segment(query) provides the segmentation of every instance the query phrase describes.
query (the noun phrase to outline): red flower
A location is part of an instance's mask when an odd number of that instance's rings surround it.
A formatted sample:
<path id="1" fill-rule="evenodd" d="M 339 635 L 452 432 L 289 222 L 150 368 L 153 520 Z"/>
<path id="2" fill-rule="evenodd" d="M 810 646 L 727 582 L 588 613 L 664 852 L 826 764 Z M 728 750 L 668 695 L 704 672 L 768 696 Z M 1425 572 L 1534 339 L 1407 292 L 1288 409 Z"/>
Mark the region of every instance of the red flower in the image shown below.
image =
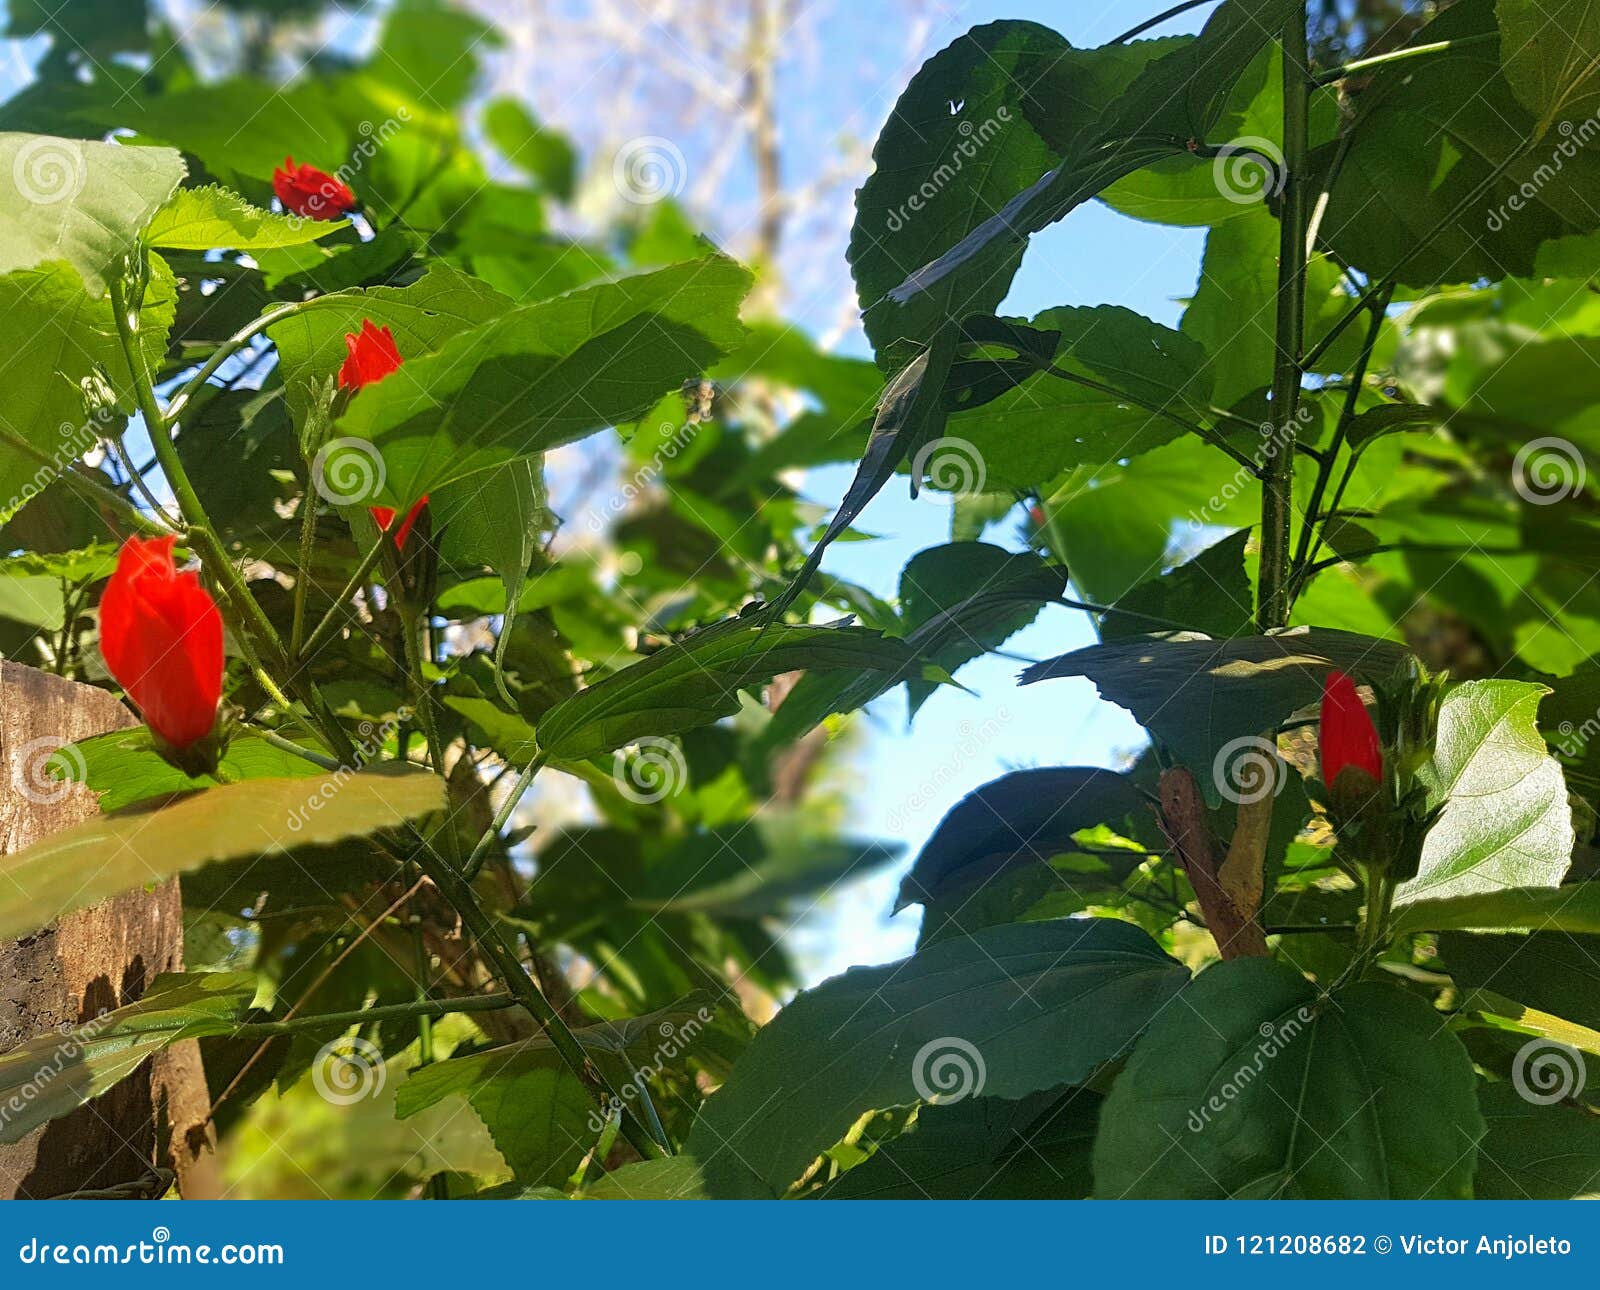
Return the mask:
<path id="1" fill-rule="evenodd" d="M 1375 781 L 1382 781 L 1383 765 L 1377 729 L 1358 695 L 1354 682 L 1343 672 L 1335 670 L 1329 673 L 1325 681 L 1320 724 L 1320 755 L 1323 783 L 1331 788 L 1345 768 L 1355 767 Z"/>
<path id="2" fill-rule="evenodd" d="M 300 216 L 318 220 L 338 219 L 357 204 L 352 190 L 337 178 L 308 164 L 296 164 L 291 155 L 285 159 L 284 165 L 274 170 L 272 180 L 273 190 L 285 208 Z"/>
<path id="3" fill-rule="evenodd" d="M 359 333 L 347 333 L 345 339 L 348 355 L 338 372 L 337 381 L 341 388 L 357 390 L 380 380 L 401 366 L 402 361 L 389 326 L 377 327 L 369 319 L 365 319 Z"/>
<path id="4" fill-rule="evenodd" d="M 223 682 L 223 623 L 215 603 L 194 572 L 178 573 L 173 558 L 176 535 L 154 539 L 129 538 L 120 550 L 117 566 L 103 594 L 100 609 L 101 647 L 106 666 L 141 712 L 147 725 L 165 742 L 179 751 L 205 738 L 214 728 Z"/>
<path id="5" fill-rule="evenodd" d="M 395 534 L 395 542 L 397 550 L 403 550 L 406 541 L 418 517 L 430 499 L 426 494 L 407 511 Z M 378 506 L 370 508 L 374 519 L 382 531 L 388 532 L 395 519 L 396 512 L 393 508 Z"/>

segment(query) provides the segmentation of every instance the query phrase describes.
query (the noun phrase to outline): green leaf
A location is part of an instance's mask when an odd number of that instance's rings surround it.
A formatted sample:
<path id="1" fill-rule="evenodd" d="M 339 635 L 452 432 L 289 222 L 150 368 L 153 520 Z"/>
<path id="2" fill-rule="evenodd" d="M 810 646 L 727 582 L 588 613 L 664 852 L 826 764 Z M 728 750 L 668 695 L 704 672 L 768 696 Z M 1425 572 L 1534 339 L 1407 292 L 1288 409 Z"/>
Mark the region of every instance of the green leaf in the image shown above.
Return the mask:
<path id="1" fill-rule="evenodd" d="M 487 746 L 512 765 L 523 767 L 530 763 L 539 751 L 534 727 L 522 718 L 508 713 L 496 704 L 486 699 L 452 695 L 444 698 L 444 704 L 468 719 L 483 734 Z"/>
<path id="2" fill-rule="evenodd" d="M 97 795 L 101 812 L 112 813 L 146 800 L 248 780 L 304 778 L 323 774 L 314 764 L 247 732 L 238 733 L 228 742 L 216 774 L 192 777 L 166 760 L 156 751 L 148 728 L 109 732 L 69 745 L 56 754 L 52 762 L 63 778 L 82 784 Z"/>
<path id="3" fill-rule="evenodd" d="M 634 1162 L 613 1170 L 586 1187 L 580 1194 L 582 1199 L 603 1200 L 662 1200 L 707 1199 L 699 1165 L 691 1156 L 682 1154 L 657 1160 Z"/>
<path id="4" fill-rule="evenodd" d="M 1519 100 L 1538 119 L 1538 134 L 1543 136 L 1557 120 L 1580 120 L 1600 113 L 1600 65 L 1594 54 L 1600 46 L 1600 11 L 1588 0 L 1497 0 L 1495 10 L 1501 37 L 1501 56 L 1505 77 Z"/>
<path id="5" fill-rule="evenodd" d="M 0 174 L 11 176 L 12 183 L 0 191 L 0 274 L 39 269 L 51 263 L 66 263 L 78 275 L 92 300 L 105 296 L 114 265 L 135 248 L 139 233 L 172 194 L 186 171 L 180 155 L 168 149 L 124 146 L 39 135 L 0 133 Z"/>
<path id="6" fill-rule="evenodd" d="M 1181 153 L 1132 173 L 1100 193 L 1100 200 L 1121 214 L 1156 223 L 1192 226 L 1214 226 L 1248 213 L 1265 199 L 1270 171 L 1248 155 L 1230 159 L 1199 157 Z M 1210 143 L 1245 141 L 1282 156 L 1282 92 L 1281 53 L 1273 44 L 1256 57 L 1234 85 L 1223 113 L 1207 136 Z M 1145 62 L 1193 42 L 1193 36 L 1179 36 L 1131 43 L 1123 48 L 1140 51 Z"/>
<path id="7" fill-rule="evenodd" d="M 1600 1113 L 1565 1101 L 1552 1104 L 1530 1102 L 1510 1083 L 1480 1084 L 1478 1101 L 1488 1130 L 1479 1147 L 1475 1197 L 1486 1200 L 1558 1200 L 1600 1197 Z"/>
<path id="8" fill-rule="evenodd" d="M 1397 909 L 1393 927 L 1397 934 L 1426 931 L 1526 929 L 1532 930 L 1600 934 L 1600 883 L 1579 883 L 1553 888 L 1494 890 L 1446 899 L 1414 901 Z"/>
<path id="9" fill-rule="evenodd" d="M 1362 983 L 1325 998 L 1295 969 L 1271 960 L 1243 957 L 1203 971 L 1176 1006 L 1154 1019 L 1106 1101 L 1095 1151 L 1095 1195 L 1102 1199 L 1442 1199 L 1470 1197 L 1476 1143 L 1483 1133 L 1472 1064 L 1463 1045 L 1427 1003 L 1387 984 Z"/>
<path id="10" fill-rule="evenodd" d="M 930 344 L 893 376 L 883 390 L 868 441 L 857 470 L 835 514 L 794 579 L 773 604 L 770 612 L 775 619 L 793 602 L 816 571 L 828 546 L 846 530 L 906 458 L 916 462 L 924 446 L 938 441 L 947 418 L 945 386 L 956 353 L 957 337 L 954 327 L 947 326 L 935 333 Z M 913 497 L 920 481 L 913 479 Z"/>
<path id="11" fill-rule="evenodd" d="M 1455 42 L 1451 49 L 1377 70 L 1361 97 L 1373 104 L 1354 127 L 1348 153 L 1330 191 L 1320 237 L 1330 253 L 1374 278 L 1393 275 L 1410 287 L 1532 273 L 1540 244 L 1551 238 L 1592 231 L 1600 201 L 1600 158 L 1573 138 L 1537 144 L 1541 125 L 1517 100 L 1501 71 L 1497 42 L 1475 42 L 1470 38 L 1495 34 L 1495 8 L 1491 0 L 1461 0 L 1419 32 L 1416 43 Z M 1342 144 L 1331 143 L 1313 153 L 1314 168 L 1331 164 Z"/>
<path id="12" fill-rule="evenodd" d="M 1488 680 L 1467 682 L 1448 692 L 1441 707 L 1435 756 L 1419 775 L 1428 788 L 1430 805 L 1443 805 L 1444 812 L 1426 835 L 1419 873 L 1399 889 L 1396 903 L 1472 895 L 1510 888 L 1557 887 L 1570 866 L 1574 837 L 1570 807 L 1560 765 L 1549 753 L 1537 725 L 1539 702 L 1547 687 L 1528 682 Z"/>
<path id="13" fill-rule="evenodd" d="M 147 245 L 177 250 L 202 251 L 216 249 L 251 251 L 277 249 L 310 243 L 348 225 L 348 221 L 323 221 L 273 213 L 253 206 L 232 191 L 214 184 L 196 188 L 182 188 L 151 218 L 142 235 Z"/>
<path id="14" fill-rule="evenodd" d="M 0 409 L 0 425 L 54 460 L 53 468 L 0 445 L 0 521 L 5 520 L 97 442 L 101 432 L 120 432 L 121 422 L 101 404 L 100 373 L 108 377 L 118 406 L 125 412 L 133 408 L 132 383 L 108 298 L 90 299 L 76 273 L 64 264 L 54 262 L 41 268 L 0 275 L 0 347 L 8 357 L 6 398 Z M 160 258 L 152 255 L 152 275 L 141 314 L 139 344 L 149 365 L 159 366 L 175 311 L 177 291 L 172 275 Z"/>
<path id="15" fill-rule="evenodd" d="M 1181 425 L 1159 411 L 1193 422 L 1211 423 L 1211 379 L 1202 347 L 1187 337 L 1122 307 L 1105 305 L 1090 308 L 1062 307 L 1039 313 L 1029 325 L 1062 334 L 1053 365 L 1057 370 L 1094 381 L 1099 389 L 1042 373 L 984 406 L 950 416 L 949 434 L 969 441 L 982 463 L 984 487 L 1034 490 L 1069 468 L 1137 456 L 1182 435 Z"/>
<path id="16" fill-rule="evenodd" d="M 229 1033 L 251 1005 L 258 985 L 253 974 L 216 973 L 212 974 L 159 974 L 138 1001 L 99 1015 L 72 1028 L 52 1030 L 28 1040 L 0 1056 L 0 1105 L 7 1113 L 0 1117 L 0 1143 L 16 1143 L 42 1124 L 65 1115 L 103 1093 L 134 1072 L 145 1060 L 178 1040 Z"/>
<path id="17" fill-rule="evenodd" d="M 564 1182 L 599 1137 L 605 1117 L 584 1085 L 567 1067 L 549 1038 L 542 1036 L 449 1059 L 414 1071 L 396 1093 L 396 1116 L 404 1120 L 456 1093 L 465 1097 L 483 1121 L 498 1148 L 520 1181 L 553 1184 Z M 625 1053 L 652 1068 L 673 1060 L 695 1040 L 710 1019 L 710 1006 L 691 1001 L 642 1017 L 579 1028 L 572 1032 L 591 1060 L 606 1068 L 616 1086 L 633 1077 Z"/>
<path id="18" fill-rule="evenodd" d="M 436 263 L 417 282 L 405 287 L 377 287 L 344 291 L 316 298 L 296 313 L 267 329 L 278 351 L 287 398 L 296 427 L 302 426 L 315 394 L 334 376 L 348 355 L 344 335 L 358 332 L 366 319 L 391 329 L 403 361 L 408 364 L 439 349 L 454 336 L 507 314 L 515 303 L 472 276 Z"/>
<path id="19" fill-rule="evenodd" d="M 572 761 L 602 754 L 644 737 L 676 734 L 736 713 L 739 690 L 794 670 L 865 669 L 872 671 L 904 668 L 912 657 L 904 644 L 866 629 L 843 626 L 765 625 L 756 618 L 736 618 L 708 627 L 600 681 L 554 707 L 545 716 L 539 727 L 539 745 L 551 756 Z"/>
<path id="20" fill-rule="evenodd" d="M 1010 1099 L 1083 1078 L 1126 1050 L 1188 978 L 1141 930 L 1108 919 L 993 927 L 881 967 L 857 968 L 801 994 L 758 1033 L 720 1090 L 705 1104 L 688 1137 L 687 1148 L 702 1164 L 709 1192 L 718 1197 L 779 1195 L 864 1112 L 924 1100 L 954 1101 L 979 1092 Z"/>
<path id="21" fill-rule="evenodd" d="M 644 414 L 665 394 L 700 375 L 740 340 L 739 307 L 752 282 L 750 272 L 725 257 L 714 256 L 583 288 L 541 303 L 500 311 L 500 316 L 449 340 L 437 352 L 406 363 L 405 379 L 382 381 L 360 392 L 336 426 L 337 433 L 372 441 L 386 465 L 386 483 L 377 501 L 399 507 L 448 483 L 523 456 L 531 456 Z"/>
<path id="22" fill-rule="evenodd" d="M 901 884 L 895 911 L 913 903 L 927 904 L 972 893 L 974 889 L 1012 868 L 1045 863 L 1053 856 L 1072 850 L 1076 833 L 1101 824 L 1116 826 L 1141 809 L 1145 800 L 1128 777 L 1116 771 L 1078 767 L 1052 767 L 1014 771 L 979 788 L 956 804 L 937 825 Z"/>
<path id="23" fill-rule="evenodd" d="M 1072 1089 L 1063 1094 L 1046 1092 L 1013 1102 L 992 1098 L 970 1098 L 950 1106 L 924 1106 L 917 1113 L 914 1128 L 878 1148 L 870 1159 L 850 1169 L 821 1192 L 822 1200 L 948 1199 L 965 1200 L 1083 1199 L 1092 1191 L 1091 1159 L 1102 1097 L 1086 1089 Z"/>
<path id="24" fill-rule="evenodd" d="M 1229 408 L 1270 383 L 1273 374 L 1279 223 L 1264 206 L 1257 206 L 1244 216 L 1216 226 L 1208 235 L 1197 291 L 1182 319 L 1182 333 L 1202 345 L 1210 360 L 1214 402 Z M 1316 344 L 1349 310 L 1354 303 L 1337 265 L 1323 255 L 1312 255 L 1306 268 L 1306 344 Z M 1347 326 L 1317 366 L 1319 372 L 1349 371 L 1360 350 L 1364 325 Z"/>
<path id="25" fill-rule="evenodd" d="M 1056 157 L 1029 125 L 1025 108 L 1028 92 L 1052 57 L 1069 48 L 1058 34 L 1033 22 L 1003 21 L 973 28 L 923 64 L 898 100 L 874 147 L 875 170 L 858 191 L 848 254 L 869 338 L 877 350 L 902 337 L 925 344 L 947 320 L 993 311 L 1004 297 L 1021 257 L 1021 246 L 1003 247 L 994 257 L 975 262 L 970 272 L 906 310 L 876 308 L 894 287 L 954 245 L 1054 163 Z"/>
<path id="26" fill-rule="evenodd" d="M 557 521 L 548 506 L 542 456 L 516 459 L 476 476 L 447 486 L 431 499 L 434 524 L 443 532 L 439 542 L 442 559 L 454 566 L 484 564 L 500 575 L 508 611 L 499 632 L 496 647 L 496 669 L 503 667 L 504 653 L 512 641 L 516 613 L 529 568 Z"/>
<path id="27" fill-rule="evenodd" d="M 1124 707 L 1170 748 L 1177 761 L 1193 770 L 1213 804 L 1221 798 L 1211 770 L 1218 751 L 1231 741 L 1276 727 L 1298 709 L 1319 703 L 1327 672 L 1338 668 L 1367 683 L 1388 679 L 1408 652 L 1397 644 L 1332 628 L 1291 628 L 1272 634 L 1217 640 L 1177 632 L 1169 637 L 1139 636 L 1090 646 L 1028 668 L 1020 675 L 1023 685 L 1056 677 L 1085 676 L 1094 681 L 1103 697 Z"/>
<path id="28" fill-rule="evenodd" d="M 755 821 L 742 821 L 737 825 L 694 834 L 645 866 L 636 884 L 630 882 L 629 903 L 637 908 L 675 912 L 705 912 L 724 918 L 748 918 L 783 912 L 784 908 L 890 863 L 900 855 L 903 847 L 847 837 L 807 837 L 794 826 L 766 827 Z"/>
<path id="29" fill-rule="evenodd" d="M 1489 989 L 1518 1003 L 1600 1031 L 1600 936 L 1576 936 L 1564 931 L 1543 931 L 1525 935 L 1446 932 L 1440 939 L 1439 952 L 1453 978 L 1463 990 Z"/>
<path id="30" fill-rule="evenodd" d="M 1150 62 L 1111 107 L 1106 132 L 1109 136 L 1166 135 L 1181 141 L 1210 141 L 1211 131 L 1223 114 L 1237 81 L 1269 44 L 1275 42 L 1297 7 L 1294 0 L 1227 0 L 1214 11 L 1197 38 Z"/>
<path id="31" fill-rule="evenodd" d="M 0 940 L 8 940 L 37 930 L 55 919 L 129 889 L 144 886 L 210 863 L 252 855 L 277 847 L 312 847 L 418 819 L 444 806 L 443 782 L 434 775 L 413 771 L 371 771 L 292 779 L 262 779 L 210 788 L 157 808 L 97 817 L 54 834 L 0 861 Z"/>
<path id="32" fill-rule="evenodd" d="M 577 154 L 565 136 L 540 124 L 524 104 L 512 98 L 499 98 L 490 103 L 484 113 L 483 124 L 487 137 L 507 160 L 539 183 L 540 187 L 561 201 L 568 202 L 573 198 L 578 162 Z"/>
<path id="33" fill-rule="evenodd" d="M 1245 552 L 1251 530 L 1240 530 L 1209 547 L 1185 563 L 1137 587 L 1119 599 L 1101 619 L 1099 630 L 1103 641 L 1145 634 L 1159 627 L 1174 627 L 1222 638 L 1248 634 L 1253 624 L 1253 590 L 1245 566 Z"/>
<path id="34" fill-rule="evenodd" d="M 908 641 L 921 629 L 982 595 L 989 609 L 980 620 L 969 614 L 963 631 L 945 633 L 949 639 L 937 649 L 916 645 L 917 655 L 951 675 L 966 663 L 997 647 L 1036 619 L 1043 606 L 1059 598 L 1067 588 L 1064 570 L 1048 568 L 1034 552 L 1015 553 L 980 542 L 956 542 L 926 549 L 914 556 L 901 570 L 899 598 Z M 912 717 L 938 686 L 919 674 L 906 677 Z"/>

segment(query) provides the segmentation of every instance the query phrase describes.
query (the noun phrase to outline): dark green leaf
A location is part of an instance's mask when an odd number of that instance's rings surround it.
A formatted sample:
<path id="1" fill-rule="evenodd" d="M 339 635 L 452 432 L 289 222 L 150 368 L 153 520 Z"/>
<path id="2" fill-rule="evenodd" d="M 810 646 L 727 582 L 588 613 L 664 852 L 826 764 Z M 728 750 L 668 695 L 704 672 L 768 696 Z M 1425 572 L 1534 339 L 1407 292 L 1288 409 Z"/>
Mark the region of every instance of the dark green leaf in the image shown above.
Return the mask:
<path id="1" fill-rule="evenodd" d="M 788 671 L 843 669 L 891 670 L 904 668 L 912 657 L 904 644 L 863 628 L 766 624 L 757 618 L 737 618 L 709 627 L 605 678 L 547 712 L 538 731 L 540 747 L 553 757 L 576 760 L 608 752 L 641 738 L 677 734 L 738 711 L 740 690 Z"/>
<path id="2" fill-rule="evenodd" d="M 1013 867 L 1046 863 L 1052 856 L 1072 850 L 1074 834 L 1097 825 L 1118 826 L 1145 802 L 1127 775 L 1098 768 L 1054 767 L 1017 771 L 986 784 L 963 799 L 940 821 L 903 881 L 895 909 L 914 903 L 929 903 L 972 889 Z"/>
<path id="3" fill-rule="evenodd" d="M 1120 598 L 1099 624 L 1103 641 L 1148 633 L 1158 628 L 1175 628 L 1201 632 L 1218 639 L 1249 633 L 1254 619 L 1254 595 L 1245 566 L 1245 550 L 1251 531 L 1242 530 L 1205 549 L 1185 563 L 1137 587 Z"/>
<path id="4" fill-rule="evenodd" d="M 980 1092 L 1016 1099 L 1065 1081 L 1079 1080 L 1125 1051 L 1187 979 L 1187 973 L 1135 927 L 1106 919 L 995 927 L 932 947 L 903 962 L 851 971 L 800 995 L 757 1035 L 722 1088 L 706 1103 L 690 1134 L 687 1149 L 702 1162 L 709 1192 L 718 1197 L 780 1195 L 818 1153 L 835 1143 L 862 1112 L 924 1100 L 954 1101 Z"/>
<path id="5" fill-rule="evenodd" d="M 1407 652 L 1396 644 L 1330 628 L 1292 628 L 1275 634 L 1219 640 L 1179 633 L 1166 637 L 1134 637 L 1085 648 L 1026 669 L 1021 678 L 1024 685 L 1054 677 L 1085 676 L 1094 681 L 1102 696 L 1129 709 L 1156 737 L 1169 746 L 1178 762 L 1194 770 L 1212 802 L 1219 799 L 1211 770 L 1218 751 L 1230 741 L 1276 727 L 1298 709 L 1319 703 L 1327 672 L 1338 668 L 1367 683 L 1388 679 Z"/>
<path id="6" fill-rule="evenodd" d="M 1388 984 L 1361 983 L 1324 998 L 1297 970 L 1267 959 L 1241 958 L 1212 967 L 1152 1023 L 1106 1101 L 1095 1151 L 1096 1196 L 1102 1199 L 1155 1198 L 1180 1199 L 1441 1199 L 1470 1197 L 1477 1141 L 1484 1131 L 1476 1100 L 1474 1071 L 1465 1049 L 1428 1004 Z"/>

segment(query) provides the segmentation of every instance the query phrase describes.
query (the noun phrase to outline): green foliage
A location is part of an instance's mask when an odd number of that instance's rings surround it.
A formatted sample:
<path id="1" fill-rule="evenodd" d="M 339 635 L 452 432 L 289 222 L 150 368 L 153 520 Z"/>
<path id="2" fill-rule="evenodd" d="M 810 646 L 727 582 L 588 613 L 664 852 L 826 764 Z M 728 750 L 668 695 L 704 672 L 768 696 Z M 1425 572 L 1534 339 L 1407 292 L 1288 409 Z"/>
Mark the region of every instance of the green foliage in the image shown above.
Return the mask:
<path id="1" fill-rule="evenodd" d="M 478 72 L 500 33 L 459 7 L 419 0 L 387 7 L 371 45 L 304 58 L 318 3 L 264 9 L 224 68 L 138 4 L 12 5 L 9 33 L 41 39 L 35 79 L 0 108 L 0 329 L 9 380 L 0 422 L 0 654 L 106 687 L 95 600 L 127 535 L 174 534 L 225 618 L 228 660 L 212 773 L 136 729 L 45 748 L 27 792 L 96 794 L 103 813 L 4 859 L 0 938 L 33 933 L 64 912 L 182 873 L 190 959 L 231 971 L 165 979 L 79 1037 L 37 1036 L 0 1061 L 0 1094 L 60 1064 L 17 1135 L 98 1095 L 176 1037 L 203 1037 L 223 1134 L 305 1107 L 297 1083 L 330 1040 L 365 1041 L 396 1075 L 407 1157 L 361 1188 L 530 1197 L 1569 1196 L 1593 1192 L 1593 1090 L 1545 1106 L 1519 1095 L 1516 1065 L 1530 1039 L 1598 1052 L 1600 527 L 1593 513 L 1600 456 L 1600 189 L 1593 5 L 1461 0 L 1354 72 L 1320 61 L 1377 33 L 1345 30 L 1304 60 L 1294 0 L 1222 0 L 1199 32 L 1079 49 L 1035 22 L 981 25 L 927 58 L 894 104 L 857 193 L 847 255 L 871 351 L 828 352 L 779 314 L 779 289 L 700 237 L 694 211 L 669 201 L 597 222 L 587 177 L 611 170 L 514 97 L 483 102 Z M 1018 767 L 954 802 L 903 875 L 899 905 L 922 907 L 917 953 L 800 990 L 792 923 L 904 848 L 846 832 L 837 787 L 861 710 L 904 683 L 913 724 L 940 686 L 1070 612 L 1094 636 L 1019 679 L 1086 678 L 1149 736 L 1124 765 Z M 1069 231 L 1025 260 L 1032 235 L 1094 199 L 1131 218 L 1208 229 L 1195 290 L 1174 328 L 1108 301 L 997 317 L 1017 277 L 1078 253 Z M 955 498 L 950 539 L 912 556 L 889 595 L 819 570 L 895 474 Z M 1381 782 L 1321 781 L 1319 701 L 1334 669 L 1361 684 L 1381 738 Z M 272 174 L 288 155 L 339 176 L 357 196 L 350 218 L 323 222 L 273 210 Z M 363 389 L 338 387 L 350 337 L 368 323 L 392 331 L 401 368 Z M 455 1105 L 476 1111 L 476 1163 L 446 1180 Z M 370 509 L 428 498 L 403 547 L 380 537 Z M 842 498 L 816 498 L 800 471 L 856 462 Z M 937 785 L 959 759 L 911 741 Z"/>
<path id="2" fill-rule="evenodd" d="M 1287 965 L 1248 958 L 1216 967 L 1200 976 L 1177 1006 L 1156 1019 L 1106 1102 L 1095 1150 L 1095 1193 L 1104 1200 L 1147 1197 L 1336 1199 L 1341 1198 L 1448 1199 L 1470 1196 L 1474 1154 L 1466 1148 L 1483 1134 L 1471 1063 L 1459 1039 L 1439 1025 L 1433 1009 L 1394 986 L 1368 982 L 1324 996 Z"/>
<path id="3" fill-rule="evenodd" d="M 998 927 L 927 949 L 909 960 L 879 968 L 859 968 L 801 995 L 761 1031 L 722 1089 L 707 1102 L 686 1144 L 702 1165 L 709 1191 L 718 1197 L 782 1194 L 817 1154 L 839 1138 L 861 1112 L 947 1092 L 959 1099 L 981 1088 L 998 1097 L 1018 1098 L 1066 1080 L 1084 1080 L 1099 1066 L 1121 1055 L 1187 979 L 1187 972 L 1137 929 L 1110 921 Z"/>

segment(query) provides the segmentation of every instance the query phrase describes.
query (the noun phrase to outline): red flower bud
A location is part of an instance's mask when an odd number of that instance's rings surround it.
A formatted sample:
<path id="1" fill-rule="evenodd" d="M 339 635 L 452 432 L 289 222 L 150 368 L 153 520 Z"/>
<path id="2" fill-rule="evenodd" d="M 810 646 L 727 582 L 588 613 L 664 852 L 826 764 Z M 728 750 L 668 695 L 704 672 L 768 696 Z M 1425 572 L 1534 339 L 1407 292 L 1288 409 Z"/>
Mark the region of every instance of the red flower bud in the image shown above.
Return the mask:
<path id="1" fill-rule="evenodd" d="M 401 366 L 402 361 L 389 326 L 377 327 L 369 319 L 365 319 L 359 333 L 347 333 L 345 339 L 348 355 L 338 372 L 337 380 L 340 387 L 354 391 L 377 382 Z"/>
<path id="2" fill-rule="evenodd" d="M 178 573 L 173 558 L 176 535 L 154 539 L 129 538 L 120 550 L 117 566 L 103 594 L 100 607 L 101 650 L 108 669 L 140 711 L 147 725 L 165 742 L 179 751 L 207 737 L 214 727 L 222 689 L 224 662 L 222 619 L 210 594 L 202 587 L 196 572 Z"/>
<path id="3" fill-rule="evenodd" d="M 1343 672 L 1335 670 L 1329 673 L 1325 681 L 1321 710 L 1319 746 L 1323 783 L 1331 788 L 1346 767 L 1356 767 L 1378 782 L 1383 778 L 1383 763 L 1377 730 L 1358 694 L 1354 682 Z"/>
<path id="4" fill-rule="evenodd" d="M 308 164 L 296 164 L 291 156 L 285 159 L 284 165 L 274 170 L 272 180 L 273 190 L 285 209 L 304 217 L 319 220 L 338 219 L 357 204 L 352 190 L 336 177 Z"/>
<path id="5" fill-rule="evenodd" d="M 403 550 L 407 539 L 418 517 L 430 498 L 425 494 L 407 512 L 395 533 L 394 538 L 397 550 Z M 370 510 L 381 531 L 388 532 L 395 519 L 396 512 L 392 507 L 374 506 Z"/>

